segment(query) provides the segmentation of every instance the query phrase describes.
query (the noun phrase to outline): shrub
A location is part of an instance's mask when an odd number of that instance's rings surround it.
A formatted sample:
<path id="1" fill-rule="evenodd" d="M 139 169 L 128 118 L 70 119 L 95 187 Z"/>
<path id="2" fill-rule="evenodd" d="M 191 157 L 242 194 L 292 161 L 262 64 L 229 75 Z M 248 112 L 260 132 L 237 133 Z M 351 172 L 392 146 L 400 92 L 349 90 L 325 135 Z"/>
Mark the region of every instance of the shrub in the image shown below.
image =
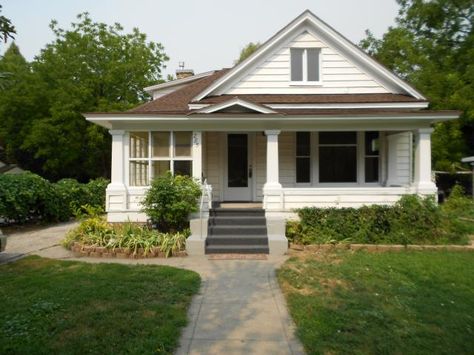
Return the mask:
<path id="1" fill-rule="evenodd" d="M 23 174 L 12 175 L 6 174 L 0 175 L 0 217 L 9 222 L 24 223 L 31 220 L 58 221 L 64 221 L 69 217 L 67 207 L 50 182 L 37 175 L 28 172 Z"/>
<path id="2" fill-rule="evenodd" d="M 423 198 L 415 195 L 405 195 L 393 206 L 365 206 L 358 209 L 350 208 L 330 208 L 326 209 L 314 208 L 305 208 L 298 210 L 300 222 L 287 222 L 287 238 L 294 243 L 309 244 L 353 242 L 351 243 L 425 244 L 467 243 L 467 234 L 474 233 L 474 224 L 469 224 L 459 218 L 464 213 L 465 219 L 474 221 L 474 203 L 460 194 L 454 194 L 446 204 L 440 207 L 436 203 L 432 196 Z"/>
<path id="3" fill-rule="evenodd" d="M 33 221 L 54 222 L 67 220 L 77 212 L 85 208 L 103 209 L 105 204 L 105 189 L 108 181 L 102 178 L 93 180 L 86 184 L 82 184 L 73 179 L 64 179 L 54 184 L 33 173 L 28 172 L 15 175 L 0 175 L 0 218 L 3 219 L 3 223 L 22 223 Z"/>
<path id="4" fill-rule="evenodd" d="M 150 218 L 153 224 L 156 224 L 159 230 L 165 232 L 169 232 L 182 231 L 188 227 L 188 220 L 189 214 L 198 210 L 198 199 L 201 195 L 200 185 L 196 181 L 189 177 L 180 175 L 174 176 L 169 173 L 165 175 L 154 179 L 143 201 L 143 210 Z"/>

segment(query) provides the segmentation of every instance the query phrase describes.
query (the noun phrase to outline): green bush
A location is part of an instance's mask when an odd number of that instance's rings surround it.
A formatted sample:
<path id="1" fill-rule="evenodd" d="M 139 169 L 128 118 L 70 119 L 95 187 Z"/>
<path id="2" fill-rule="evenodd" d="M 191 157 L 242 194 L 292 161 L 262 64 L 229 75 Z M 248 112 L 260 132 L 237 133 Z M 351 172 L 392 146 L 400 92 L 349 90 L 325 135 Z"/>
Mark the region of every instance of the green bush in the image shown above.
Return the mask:
<path id="1" fill-rule="evenodd" d="M 150 253 L 153 248 L 158 248 L 168 257 L 177 252 L 185 249 L 186 240 L 190 233 L 189 230 L 173 233 L 161 233 L 146 226 L 135 223 L 129 222 L 121 224 L 109 224 L 102 216 L 93 216 L 82 221 L 79 226 L 69 232 L 68 233 L 62 243 L 66 248 L 70 248 L 75 241 L 83 245 L 101 247 L 105 247 L 109 249 L 124 248 L 131 250 L 136 255 L 139 249 L 143 249 L 145 255 Z"/>
<path id="2" fill-rule="evenodd" d="M 290 241 L 301 244 L 343 243 L 345 242 L 358 243 L 383 244 L 445 244 L 449 243 L 462 244 L 467 242 L 469 233 L 474 233 L 474 202 L 461 195 L 453 194 L 443 206 L 438 206 L 432 197 L 421 198 L 415 195 L 405 195 L 393 206 L 365 206 L 358 209 L 350 208 L 330 208 L 326 209 L 316 208 L 303 208 L 298 211 L 300 222 L 291 221 L 287 223 L 287 236 Z M 464 216 L 465 220 L 461 220 L 459 216 Z M 473 223 L 468 223 L 471 217 Z"/>
<path id="3" fill-rule="evenodd" d="M 190 177 L 178 175 L 174 176 L 169 173 L 165 175 L 154 179 L 143 201 L 143 210 L 150 218 L 153 224 L 157 225 L 159 231 L 168 232 L 182 231 L 188 227 L 188 218 L 190 213 L 198 211 L 198 199 L 201 195 L 200 185 Z"/>
<path id="4" fill-rule="evenodd" d="M 0 217 L 7 223 L 11 222 L 22 223 L 33 220 L 54 221 L 64 221 L 69 217 L 67 208 L 64 202 L 50 182 L 37 175 L 28 172 L 23 174 L 12 175 L 6 174 L 0 175 Z"/>
<path id="5" fill-rule="evenodd" d="M 93 180 L 86 184 L 82 184 L 73 179 L 63 179 L 56 183 L 51 183 L 47 180 L 35 174 L 27 172 L 15 175 L 0 175 L 0 218 L 3 219 L 3 223 L 23 223 L 33 221 L 54 222 L 67 220 L 86 206 L 90 208 L 103 209 L 105 204 L 105 191 L 108 181 L 101 178 Z"/>

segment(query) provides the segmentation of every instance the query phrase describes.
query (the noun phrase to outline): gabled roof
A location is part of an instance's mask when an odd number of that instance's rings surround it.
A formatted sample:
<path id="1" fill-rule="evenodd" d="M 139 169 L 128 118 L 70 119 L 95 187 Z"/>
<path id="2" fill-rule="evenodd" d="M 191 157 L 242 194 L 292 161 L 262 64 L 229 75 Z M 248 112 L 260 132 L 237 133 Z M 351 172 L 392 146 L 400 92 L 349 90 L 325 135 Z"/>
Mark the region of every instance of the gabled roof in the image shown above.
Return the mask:
<path id="1" fill-rule="evenodd" d="M 375 77 L 385 86 L 391 89 L 392 92 L 408 94 L 419 100 L 427 100 L 423 95 L 410 85 L 381 64 L 372 58 L 342 35 L 311 12 L 312 11 L 306 10 L 289 24 L 268 40 L 256 51 L 245 60 L 233 68 L 220 78 L 204 89 L 194 97 L 192 101 L 199 101 L 207 96 L 225 94 L 225 88 L 229 87 L 240 80 L 243 76 L 253 69 L 261 60 L 270 54 L 292 36 L 304 30 L 310 33 L 316 34 L 327 42 L 331 47 L 336 48 L 345 55 Z"/>
<path id="2" fill-rule="evenodd" d="M 215 71 L 209 71 L 207 72 L 201 73 L 180 79 L 178 79 L 166 82 L 161 83 L 147 87 L 143 88 L 147 93 L 151 93 L 155 91 L 180 85 L 193 82 L 208 76 L 212 75 Z"/>
<path id="3" fill-rule="evenodd" d="M 195 112 L 196 113 L 205 113 L 226 112 L 233 108 L 235 112 L 236 106 L 240 112 L 242 110 L 255 113 L 269 114 L 273 114 L 277 113 L 277 112 L 263 105 L 252 102 L 242 99 L 238 97 L 232 97 L 219 103 L 205 107 Z"/>

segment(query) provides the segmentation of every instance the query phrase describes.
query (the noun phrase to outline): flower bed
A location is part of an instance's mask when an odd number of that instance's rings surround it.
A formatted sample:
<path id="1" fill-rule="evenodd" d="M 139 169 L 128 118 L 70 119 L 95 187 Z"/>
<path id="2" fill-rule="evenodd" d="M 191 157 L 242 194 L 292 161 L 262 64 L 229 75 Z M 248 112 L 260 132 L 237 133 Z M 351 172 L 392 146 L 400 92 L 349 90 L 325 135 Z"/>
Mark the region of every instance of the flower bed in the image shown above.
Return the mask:
<path id="1" fill-rule="evenodd" d="M 121 224 L 114 224 L 108 223 L 102 216 L 95 216 L 83 220 L 78 227 L 75 228 L 68 233 L 62 243 L 65 247 L 82 256 L 132 258 L 182 256 L 186 255 L 184 251 L 187 237 L 189 236 L 189 230 L 185 230 L 181 232 L 167 233 L 163 233 L 140 224 L 129 222 Z"/>

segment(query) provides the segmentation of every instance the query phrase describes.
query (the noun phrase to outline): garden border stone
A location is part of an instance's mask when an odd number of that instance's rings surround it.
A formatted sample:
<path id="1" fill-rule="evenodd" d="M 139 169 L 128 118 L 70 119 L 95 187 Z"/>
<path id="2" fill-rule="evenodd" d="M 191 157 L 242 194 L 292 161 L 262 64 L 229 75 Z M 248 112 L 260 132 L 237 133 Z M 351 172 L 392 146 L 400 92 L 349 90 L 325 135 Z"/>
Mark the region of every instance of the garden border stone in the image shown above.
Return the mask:
<path id="1" fill-rule="evenodd" d="M 309 251 L 345 250 L 364 250 L 372 252 L 398 251 L 413 250 L 421 251 L 422 250 L 436 250 L 459 251 L 469 251 L 474 252 L 474 244 L 468 245 L 410 245 L 403 245 L 395 244 L 391 245 L 383 244 L 349 244 L 345 243 L 335 244 L 314 244 L 306 245 L 294 244 L 290 243 L 290 249 L 298 251 L 308 250 Z"/>
<path id="2" fill-rule="evenodd" d="M 127 248 L 121 248 L 109 249 L 105 247 L 98 247 L 86 245 L 81 244 L 77 242 L 74 242 L 70 250 L 78 257 L 108 258 L 129 259 L 135 259 L 158 258 L 166 258 L 165 254 L 158 248 L 155 247 L 151 252 L 145 255 L 144 250 L 142 249 L 138 249 L 136 254 L 131 250 Z M 180 251 L 171 255 L 173 257 L 182 257 L 187 256 L 186 251 Z"/>

